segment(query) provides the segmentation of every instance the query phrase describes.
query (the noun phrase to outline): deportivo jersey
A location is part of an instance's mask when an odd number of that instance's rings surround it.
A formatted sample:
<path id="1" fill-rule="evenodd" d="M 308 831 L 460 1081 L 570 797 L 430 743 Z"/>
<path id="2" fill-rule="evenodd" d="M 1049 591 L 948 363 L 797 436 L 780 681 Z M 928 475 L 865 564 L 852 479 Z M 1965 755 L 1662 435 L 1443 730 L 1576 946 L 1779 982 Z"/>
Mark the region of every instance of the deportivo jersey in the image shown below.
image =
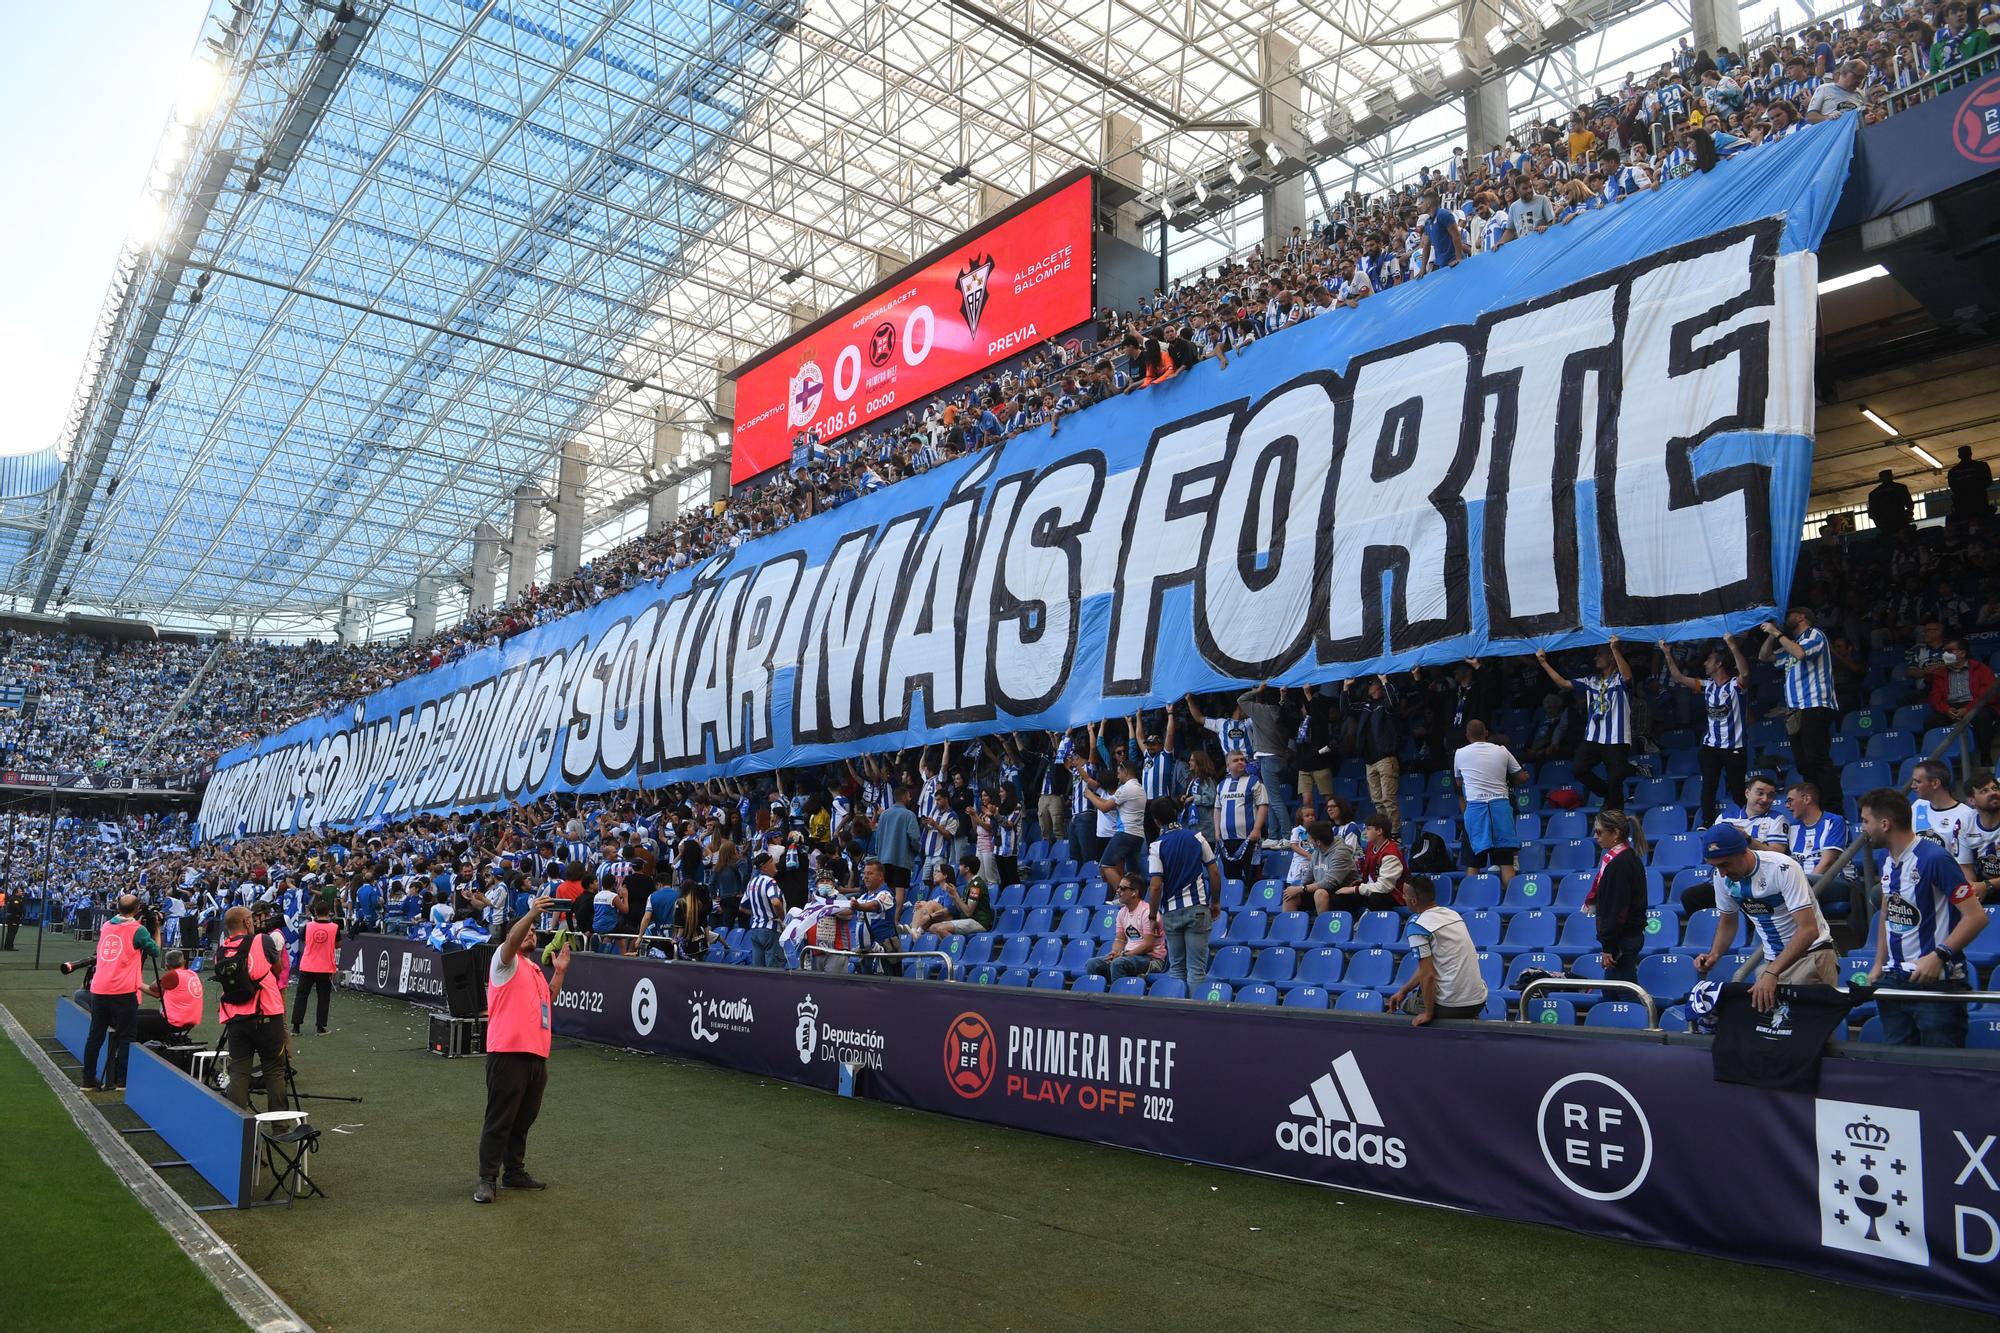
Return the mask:
<path id="1" fill-rule="evenodd" d="M 784 909 L 778 887 L 774 879 L 768 875 L 758 874 L 752 877 L 744 893 L 743 902 L 749 910 L 752 928 L 776 929 L 780 923 Z M 772 898 L 778 895 L 778 902 L 774 904 Z"/>
<path id="2" fill-rule="evenodd" d="M 1268 804 L 1263 784 L 1247 774 L 1242 777 L 1226 777 L 1219 783 L 1215 803 L 1215 815 L 1218 835 L 1225 841 L 1234 841 L 1249 837 L 1254 824 L 1256 807 Z"/>
<path id="3" fill-rule="evenodd" d="M 1971 876 L 1989 882 L 2000 879 L 2000 824 L 1989 830 L 1976 815 L 1962 825 L 1963 837 L 1958 857 L 1961 866 L 1966 867 Z"/>
<path id="4" fill-rule="evenodd" d="M 1829 942 L 1830 934 L 1807 879 L 1797 863 L 1785 854 L 1756 851 L 1757 867 L 1746 880 L 1731 879 L 1718 868 L 1713 873 L 1717 909 L 1727 915 L 1740 912 L 1748 916 L 1768 958 L 1777 959 L 1799 928 L 1792 914 L 1809 908 L 1814 946 Z"/>
<path id="5" fill-rule="evenodd" d="M 1741 684 L 1733 678 L 1722 682 L 1703 681 L 1702 692 L 1706 721 L 1703 743 L 1705 747 L 1732 750 L 1744 748 L 1746 735 L 1746 715 Z"/>
<path id="6" fill-rule="evenodd" d="M 1586 714 L 1586 740 L 1600 744 L 1628 744 L 1630 740 L 1629 693 L 1625 679 L 1615 671 L 1606 675 L 1571 679 L 1572 690 L 1583 696 Z"/>
<path id="7" fill-rule="evenodd" d="M 1956 860 L 1963 864 L 1964 827 L 1976 817 L 1976 813 L 1968 803 L 1962 802 L 1940 809 L 1926 799 L 1912 800 L 1912 828 L 1921 836 L 1944 848 Z"/>
<path id="8" fill-rule="evenodd" d="M 1287 884 L 1300 885 L 1307 883 L 1310 877 L 1312 858 L 1310 853 L 1301 854 L 1294 845 L 1286 877 Z M 1303 823 L 1293 825 L 1289 839 L 1291 843 L 1310 847 L 1309 832 Z"/>
<path id="9" fill-rule="evenodd" d="M 1204 724 L 1206 729 L 1219 737 L 1225 756 L 1231 752 L 1240 751 L 1249 757 L 1253 752 L 1251 725 L 1249 721 L 1230 718 L 1208 718 Z"/>
<path id="10" fill-rule="evenodd" d="M 1960 921 L 1960 905 L 1974 895 L 1957 861 L 1936 842 L 1914 836 L 1900 855 L 1890 855 L 1885 862 L 1881 882 L 1883 927 L 1887 938 L 1887 967 L 1906 972 L 1922 957 L 1943 946 Z"/>
<path id="11" fill-rule="evenodd" d="M 1837 851 L 1844 847 L 1849 838 L 1847 823 L 1843 816 L 1823 812 L 1819 820 L 1811 824 L 1791 824 L 1787 836 L 1792 855 L 1809 877 L 1813 875 L 1822 855 L 1827 851 Z"/>
<path id="12" fill-rule="evenodd" d="M 1163 750 L 1157 753 L 1145 756 L 1141 761 L 1141 780 L 1146 797 L 1150 800 L 1171 795 L 1173 772 L 1173 757 Z"/>
<path id="13" fill-rule="evenodd" d="M 1747 816 L 1740 806 L 1730 806 L 1718 821 L 1734 826 L 1749 839 L 1780 847 L 1789 845 L 1790 824 L 1786 814 L 1774 809 L 1761 816 Z"/>
<path id="14" fill-rule="evenodd" d="M 1795 657 L 1780 648 L 1773 659 L 1783 676 L 1786 705 L 1795 709 L 1837 707 L 1830 649 L 1824 632 L 1811 627 L 1794 641 L 1804 653 L 1803 657 Z"/>

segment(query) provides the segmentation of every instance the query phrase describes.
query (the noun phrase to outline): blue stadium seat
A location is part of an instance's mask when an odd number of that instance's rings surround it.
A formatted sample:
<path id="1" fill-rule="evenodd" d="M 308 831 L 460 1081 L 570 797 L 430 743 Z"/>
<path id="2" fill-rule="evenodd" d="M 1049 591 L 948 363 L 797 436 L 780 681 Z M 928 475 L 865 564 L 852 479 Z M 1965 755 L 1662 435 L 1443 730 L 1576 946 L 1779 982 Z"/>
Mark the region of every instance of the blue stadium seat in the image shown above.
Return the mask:
<path id="1" fill-rule="evenodd" d="M 1505 919 L 1497 909 L 1488 908 L 1460 912 L 1475 949 L 1496 949 L 1500 940 Z"/>
<path id="2" fill-rule="evenodd" d="M 1329 1005 L 1328 992 L 1321 986 L 1303 986 L 1285 993 L 1283 1000 L 1283 1007 L 1325 1010 Z"/>
<path id="3" fill-rule="evenodd" d="M 1164 974 L 1155 974 L 1148 989 L 1149 997 L 1166 999 L 1187 999 L 1187 987 L 1185 982 L 1179 978 Z"/>
<path id="4" fill-rule="evenodd" d="M 1079 862 L 1064 857 L 1057 860 L 1052 870 L 1051 878 L 1057 880 L 1076 880 L 1080 875 Z"/>
<path id="5" fill-rule="evenodd" d="M 1235 991 L 1230 983 L 1214 979 L 1212 976 L 1203 982 L 1196 992 L 1196 998 L 1209 1002 L 1228 1003 L 1232 1001 Z"/>
<path id="6" fill-rule="evenodd" d="M 1830 738 L 1828 749 L 1829 760 L 1834 764 L 1843 767 L 1847 764 L 1858 761 L 1863 757 L 1861 740 L 1854 736 L 1843 735 Z"/>
<path id="7" fill-rule="evenodd" d="M 1088 907 L 1074 906 L 1065 911 L 1056 931 L 1066 938 L 1072 940 L 1085 938 L 1091 935 L 1093 930 L 1092 911 Z"/>
<path id="8" fill-rule="evenodd" d="M 1278 985 L 1293 982 L 1298 956 L 1293 947 L 1277 946 L 1257 951 L 1251 976 L 1258 981 Z"/>
<path id="9" fill-rule="evenodd" d="M 1685 920 L 1682 926 L 1681 951 L 1691 954 L 1706 953 L 1712 947 L 1720 913 L 1712 908 L 1698 910 Z M 1734 938 L 1740 944 L 1746 937 L 1740 913 L 1738 917 L 1739 928 Z M 1723 976 L 1716 979 L 1727 981 L 1729 977 Z"/>
<path id="10" fill-rule="evenodd" d="M 1313 919 L 1306 942 L 1313 945 L 1347 945 L 1353 943 L 1353 920 L 1347 912 L 1335 910 L 1319 914 Z"/>
<path id="11" fill-rule="evenodd" d="M 1651 864 L 1664 873 L 1702 864 L 1700 835 L 1691 832 L 1666 836 L 1655 844 Z"/>
<path id="12" fill-rule="evenodd" d="M 1248 904 L 1251 909 L 1268 913 L 1276 912 L 1282 909 L 1284 886 L 1282 880 L 1266 878 L 1258 880 L 1251 887 L 1248 894 Z"/>
<path id="13" fill-rule="evenodd" d="M 1213 917 L 1210 938 L 1211 948 L 1219 947 L 1225 939 L 1230 921 L 1230 914 L 1219 912 Z"/>
<path id="14" fill-rule="evenodd" d="M 1553 879 L 1546 873 L 1516 874 L 1506 887 L 1499 910 L 1505 915 L 1513 915 L 1524 911 L 1547 909 L 1553 905 Z"/>
<path id="15" fill-rule="evenodd" d="M 1093 909 L 1103 905 L 1110 901 L 1111 897 L 1109 886 L 1101 878 L 1094 880 L 1086 880 L 1081 883 L 1077 899 L 1078 904 Z"/>
<path id="16" fill-rule="evenodd" d="M 1081 900 L 1081 885 L 1074 882 L 1065 882 L 1057 885 L 1051 899 L 1051 907 L 1058 913 L 1063 913 L 1077 906 Z"/>
<path id="17" fill-rule="evenodd" d="M 1638 970 L 1638 983 L 1661 1004 L 1673 1004 L 1685 999 L 1699 979 L 1695 969 L 1694 956 L 1683 952 L 1676 951 L 1652 954 L 1642 957 Z"/>
<path id="18" fill-rule="evenodd" d="M 1107 991 L 1107 981 L 1104 976 L 1086 974 L 1075 979 L 1072 983 L 1071 990 L 1078 993 L 1090 993 L 1101 994 Z"/>
<path id="19" fill-rule="evenodd" d="M 1031 974 L 1027 967 L 1010 967 L 1002 970 L 999 975 L 997 984 L 1004 987 L 1028 988 L 1031 983 Z"/>
<path id="20" fill-rule="evenodd" d="M 1590 835 L 1589 821 L 1591 816 L 1581 810 L 1565 810 L 1550 813 L 1544 821 L 1543 834 L 1544 839 L 1553 842 L 1568 842 L 1588 839 Z"/>
<path id="21" fill-rule="evenodd" d="M 994 905 L 999 911 L 1021 908 L 1026 889 L 1021 884 L 1009 884 L 1001 887 L 994 897 Z"/>
<path id="22" fill-rule="evenodd" d="M 1386 988 L 1393 976 L 1397 961 L 1396 955 L 1387 949 L 1365 948 L 1349 953 L 1340 982 L 1329 984 L 1328 989 L 1344 993 L 1351 990 Z"/>
<path id="23" fill-rule="evenodd" d="M 1630 802 L 1634 807 L 1649 810 L 1653 807 L 1671 805 L 1678 801 L 1678 785 L 1673 779 L 1664 776 L 1640 779 L 1633 790 Z"/>
<path id="24" fill-rule="evenodd" d="M 1465 876 L 1456 889 L 1455 908 L 1463 913 L 1469 910 L 1498 907 L 1502 902 L 1503 890 L 1500 878 L 1497 874 L 1486 872 L 1476 872 Z"/>
<path id="25" fill-rule="evenodd" d="M 1914 757 L 1916 753 L 1916 737 L 1908 732 L 1890 730 L 1872 735 L 1866 743 L 1865 754 L 1867 759 L 1898 763 Z"/>
<path id="26" fill-rule="evenodd" d="M 1563 960 L 1554 951 L 1532 951 L 1517 955 L 1508 963 L 1503 991 L 1509 999 L 1518 999 L 1523 974 L 1530 971 L 1562 972 Z"/>
<path id="27" fill-rule="evenodd" d="M 1580 871 L 1564 876 L 1558 884 L 1555 905 L 1558 911 L 1573 911 L 1583 907 L 1596 880 L 1595 871 Z"/>
<path id="28" fill-rule="evenodd" d="M 1059 966 L 1064 942 L 1059 936 L 1046 935 L 1037 939 L 1030 951 L 1026 965 L 1032 971 L 1054 970 Z"/>
<path id="29" fill-rule="evenodd" d="M 1219 903 L 1222 910 L 1233 912 L 1241 909 L 1247 905 L 1248 891 L 1243 881 L 1239 879 L 1224 879 Z"/>
<path id="30" fill-rule="evenodd" d="M 1399 949 L 1403 943 L 1403 914 L 1393 911 L 1377 910 L 1362 913 L 1356 926 L 1355 942 L 1361 946 Z"/>
<path id="31" fill-rule="evenodd" d="M 1566 959 L 1577 957 L 1587 953 L 1599 951 L 1601 947 L 1596 931 L 1597 920 L 1593 914 L 1577 911 L 1564 917 L 1561 933 L 1554 947 L 1555 952 Z"/>
<path id="32" fill-rule="evenodd" d="M 1304 911 L 1286 911 L 1279 913 L 1269 921 L 1267 932 L 1257 948 L 1305 944 L 1311 926 L 1312 914 Z"/>
<path id="33" fill-rule="evenodd" d="M 1669 892 L 1677 903 L 1682 894 L 1693 887 L 1712 883 L 1713 872 L 1704 865 L 1682 868 L 1674 872 Z"/>
<path id="34" fill-rule="evenodd" d="M 1279 1001 L 1279 992 L 1273 985 L 1260 983 L 1246 986 L 1236 992 L 1235 1003 L 1250 1005 L 1275 1006 Z"/>
<path id="35" fill-rule="evenodd" d="M 1684 1005 L 1673 1005 L 1661 1011 L 1659 1024 L 1662 1031 L 1678 1033 L 1687 1033 L 1690 1027 Z"/>
<path id="36" fill-rule="evenodd" d="M 1232 914 L 1225 938 L 1230 944 L 1256 944 L 1265 938 L 1268 928 L 1268 918 L 1265 912 L 1252 909 Z"/>
<path id="37" fill-rule="evenodd" d="M 1550 853 L 1548 869 L 1559 874 L 1595 868 L 1602 854 L 1594 841 L 1575 839 L 1555 843 Z"/>
<path id="38" fill-rule="evenodd" d="M 1001 968 L 1014 968 L 1026 964 L 1033 941 L 1032 937 L 1022 934 L 1018 934 L 1008 937 L 995 961 Z"/>
<path id="39" fill-rule="evenodd" d="M 1055 884 L 1045 881 L 1030 884 L 1025 890 L 1022 906 L 1030 911 L 1049 907 L 1053 900 Z"/>
<path id="40" fill-rule="evenodd" d="M 1563 996 L 1541 993 L 1524 1003 L 1521 1021 L 1544 1024 L 1570 1026 L 1576 1023 L 1576 1007 L 1572 1000 Z"/>
<path id="41" fill-rule="evenodd" d="M 1974 1049 L 2000 1049 L 2000 1015 L 1977 1007 L 1968 1020 L 1967 1047 Z"/>
<path id="42" fill-rule="evenodd" d="M 1547 842 L 1540 840 L 1529 840 L 1523 837 L 1516 854 L 1516 868 L 1523 872 L 1543 872 L 1548 869 L 1549 847 Z"/>
<path id="43" fill-rule="evenodd" d="M 1585 1021 L 1585 1026 L 1595 1028 L 1645 1029 L 1650 1026 L 1645 1006 L 1635 1002 L 1615 1000 L 1606 1000 L 1589 1008 Z"/>
<path id="44" fill-rule="evenodd" d="M 1117 908 L 1108 905 L 1094 909 L 1091 921 L 1091 938 L 1101 943 L 1108 942 L 1116 932 Z"/>
<path id="45" fill-rule="evenodd" d="M 1291 986 L 1314 986 L 1323 990 L 1337 983 L 1341 978 L 1345 956 L 1338 948 L 1325 946 L 1307 950 L 1298 958 L 1296 971 Z"/>
<path id="46" fill-rule="evenodd" d="M 1881 1044 L 1886 1041 L 1880 1014 L 1870 1017 L 1862 1024 L 1856 1040 L 1863 1043 Z"/>
<path id="47" fill-rule="evenodd" d="M 1929 712 L 1927 704 L 1910 704 L 1897 707 L 1891 716 L 1889 726 L 1885 731 L 1914 734 L 1921 731 Z"/>
<path id="48" fill-rule="evenodd" d="M 1501 954 L 1510 956 L 1519 953 L 1552 949 L 1558 937 L 1559 919 L 1553 911 L 1538 910 L 1519 914 L 1509 919 L 1500 947 Z"/>
<path id="49" fill-rule="evenodd" d="M 1031 984 L 1032 989 L 1060 991 L 1066 989 L 1066 979 L 1063 973 L 1059 971 L 1051 970 L 1036 973 L 1033 978 Z"/>
<path id="50" fill-rule="evenodd" d="M 1087 939 L 1072 939 L 1065 945 L 1060 959 L 1059 971 L 1072 978 L 1086 974 L 1091 960 L 1100 951 L 1093 947 L 1094 941 Z"/>
<path id="51" fill-rule="evenodd" d="M 1352 1012 L 1380 1014 L 1385 1012 L 1386 995 L 1377 989 L 1360 988 L 1341 992 L 1333 1007 L 1336 1012 Z"/>
<path id="52" fill-rule="evenodd" d="M 1242 980 L 1249 976 L 1253 960 L 1252 950 L 1242 944 L 1230 944 L 1217 951 L 1210 957 L 1207 976 L 1217 980 L 1231 982 Z"/>
<path id="53" fill-rule="evenodd" d="M 983 985 L 994 985 L 1000 972 L 995 966 L 988 964 L 970 968 L 963 974 L 963 979 L 969 983 Z"/>
<path id="54" fill-rule="evenodd" d="M 1646 810 L 1643 819 L 1643 828 L 1648 841 L 1655 841 L 1664 837 L 1689 831 L 1689 819 L 1686 811 L 1680 805 L 1660 805 Z"/>
<path id="55" fill-rule="evenodd" d="M 967 938 L 962 960 L 966 965 L 983 964 L 992 961 L 995 947 L 995 932 L 981 932 Z"/>
<path id="56" fill-rule="evenodd" d="M 1130 996 L 1144 996 L 1146 992 L 1146 978 L 1139 976 L 1125 976 L 1117 979 L 1110 984 L 1109 993 L 1113 995 Z"/>
<path id="57" fill-rule="evenodd" d="M 1051 934 L 1054 929 L 1054 908 L 1047 906 L 1033 907 L 1027 911 L 1021 928 L 1022 932 L 1037 937 Z"/>

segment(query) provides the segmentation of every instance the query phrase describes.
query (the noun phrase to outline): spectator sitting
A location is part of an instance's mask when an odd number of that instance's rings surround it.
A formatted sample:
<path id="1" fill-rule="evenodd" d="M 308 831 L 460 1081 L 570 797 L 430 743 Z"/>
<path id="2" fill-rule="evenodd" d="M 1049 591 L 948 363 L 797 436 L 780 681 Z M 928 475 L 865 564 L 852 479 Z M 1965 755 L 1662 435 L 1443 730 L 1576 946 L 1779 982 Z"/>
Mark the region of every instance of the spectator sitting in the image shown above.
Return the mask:
<path id="1" fill-rule="evenodd" d="M 1312 908 L 1317 914 L 1331 910 L 1333 894 L 1341 888 L 1354 883 L 1357 877 L 1358 858 L 1355 848 L 1335 825 L 1328 821 L 1318 821 L 1309 826 L 1309 838 L 1313 851 L 1310 873 L 1312 888 Z M 1345 814 L 1345 805 L 1336 797 L 1329 802 L 1340 814 Z"/>
<path id="2" fill-rule="evenodd" d="M 1969 731 L 1973 738 L 1975 751 L 1983 765 L 1990 762 L 1995 734 L 1995 709 L 2000 700 L 1990 700 L 1980 705 L 1996 679 L 1992 670 L 1973 656 L 1963 638 L 1955 637 L 1946 642 L 1938 663 L 1929 670 L 1926 728 L 1950 727 L 1970 715 Z"/>
<path id="3" fill-rule="evenodd" d="M 1403 886 L 1406 870 L 1402 851 L 1393 838 L 1393 825 L 1389 816 L 1377 810 L 1363 821 L 1365 844 L 1357 870 L 1359 881 L 1334 890 L 1329 896 L 1330 908 L 1348 911 L 1358 918 L 1364 911 L 1393 909 L 1404 905 Z"/>
<path id="4" fill-rule="evenodd" d="M 1483 1012 L 1489 992 L 1479 967 L 1478 951 L 1461 916 L 1453 909 L 1436 905 L 1434 887 L 1428 875 L 1410 875 L 1402 887 L 1412 914 L 1408 927 L 1409 950 L 1419 961 L 1415 975 L 1389 998 L 1387 1008 L 1412 1015 L 1412 1026 L 1422 1027 L 1437 1019 L 1475 1019 Z"/>
<path id="5" fill-rule="evenodd" d="M 938 865 L 934 872 L 934 889 L 944 897 L 915 904 L 909 930 L 914 939 L 927 933 L 942 939 L 954 934 L 971 935 L 992 929 L 991 885 L 980 872 L 978 857 L 968 855 L 959 860 L 959 869 L 967 885 L 962 893 L 950 866 Z"/>
<path id="6" fill-rule="evenodd" d="M 1121 882 L 1117 896 L 1118 904 L 1112 938 L 1104 955 L 1090 959 L 1087 965 L 1089 974 L 1116 980 L 1128 976 L 1145 976 L 1162 970 L 1166 964 L 1166 948 L 1159 917 L 1153 907 L 1139 891 L 1139 877 L 1131 876 Z"/>

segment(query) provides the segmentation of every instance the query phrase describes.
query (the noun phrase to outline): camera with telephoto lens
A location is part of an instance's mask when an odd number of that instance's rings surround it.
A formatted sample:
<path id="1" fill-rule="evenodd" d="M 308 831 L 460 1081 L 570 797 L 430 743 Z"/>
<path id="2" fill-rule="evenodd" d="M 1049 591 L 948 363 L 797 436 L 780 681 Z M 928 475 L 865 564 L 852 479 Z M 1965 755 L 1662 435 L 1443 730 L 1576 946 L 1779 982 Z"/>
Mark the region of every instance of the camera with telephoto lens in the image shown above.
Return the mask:
<path id="1" fill-rule="evenodd" d="M 95 967 L 95 958 L 90 959 L 67 961 L 60 964 L 59 969 L 62 975 L 70 975 L 81 969 L 87 973 Z"/>

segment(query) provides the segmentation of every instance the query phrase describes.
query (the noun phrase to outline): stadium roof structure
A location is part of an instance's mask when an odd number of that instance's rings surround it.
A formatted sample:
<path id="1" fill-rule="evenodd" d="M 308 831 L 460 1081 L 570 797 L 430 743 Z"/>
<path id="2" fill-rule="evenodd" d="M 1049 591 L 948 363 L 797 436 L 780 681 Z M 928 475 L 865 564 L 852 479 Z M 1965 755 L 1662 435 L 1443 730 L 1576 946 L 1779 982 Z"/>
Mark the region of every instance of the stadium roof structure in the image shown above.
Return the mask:
<path id="1" fill-rule="evenodd" d="M 448 580 L 467 566 L 473 526 L 506 510 L 517 487 L 547 479 L 566 441 L 589 447 L 593 512 L 606 513 L 644 493 L 658 422 L 683 426 L 691 454 L 717 450 L 716 368 L 752 354 L 898 265 L 1074 167 L 1126 156 L 1129 201 L 1144 210 L 1194 178 L 1262 154 L 1277 168 L 1260 65 L 1273 33 L 1299 92 L 1285 128 L 1301 147 L 1336 131 L 1357 138 L 1371 97 L 1383 123 L 1452 95 L 1441 79 L 1486 55 L 1460 37 L 1486 23 L 1491 45 L 1553 42 L 1577 22 L 1547 2 L 1377 0 L 693 0 L 215 0 L 148 185 L 147 211 L 120 260 L 60 447 L 64 470 L 39 510 L 40 535 L 0 550 L 6 592 L 38 610 L 67 605 L 252 629 L 325 626 L 342 605 L 400 605 L 423 575 Z M 1137 137 L 1109 143 L 1114 116 Z"/>

